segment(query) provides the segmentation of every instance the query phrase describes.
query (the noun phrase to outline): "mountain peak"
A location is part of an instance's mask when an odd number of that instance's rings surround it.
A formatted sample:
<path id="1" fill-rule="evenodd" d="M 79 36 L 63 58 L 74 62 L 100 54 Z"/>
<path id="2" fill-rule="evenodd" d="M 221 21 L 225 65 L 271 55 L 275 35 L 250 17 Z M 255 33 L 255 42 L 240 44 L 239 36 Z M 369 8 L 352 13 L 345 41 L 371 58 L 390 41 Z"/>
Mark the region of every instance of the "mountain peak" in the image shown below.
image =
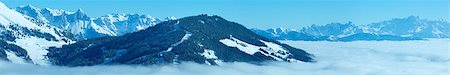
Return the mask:
<path id="1" fill-rule="evenodd" d="M 18 6 L 24 8 L 37 9 L 35 6 L 31 5 L 28 5 L 24 6 Z"/>
<path id="2" fill-rule="evenodd" d="M 350 25 L 354 23 L 350 21 L 349 21 L 345 24 L 350 24 Z"/>
<path id="3" fill-rule="evenodd" d="M 77 13 L 84 13 L 82 9 L 80 8 L 78 8 L 76 12 Z"/>
<path id="4" fill-rule="evenodd" d="M 405 22 L 419 21 L 420 19 L 420 17 L 418 16 L 407 16 L 409 17 L 399 18 L 392 18 L 394 19 L 383 21 L 385 22 L 392 21 Z"/>
<path id="5" fill-rule="evenodd" d="M 272 31 L 276 34 L 283 33 L 285 33 L 289 30 L 287 29 L 286 29 L 283 27 L 279 27 L 277 28 L 276 28 Z"/>
<path id="6" fill-rule="evenodd" d="M 44 8 L 40 10 L 51 11 L 55 11 L 52 9 L 48 8 Z"/>
<path id="7" fill-rule="evenodd" d="M 57 16 L 61 15 L 66 11 L 62 10 L 58 10 L 47 8 L 43 8 L 42 10 L 41 8 L 41 13 L 48 13 L 52 15 L 53 16 Z"/>
<path id="8" fill-rule="evenodd" d="M 173 16 L 168 16 L 170 17 L 166 17 L 165 19 L 170 20 L 176 20 L 177 18 Z"/>
<path id="9" fill-rule="evenodd" d="M 420 17 L 418 16 L 408 16 L 407 19 L 420 19 Z"/>
<path id="10" fill-rule="evenodd" d="M 208 31 L 210 29 L 224 29 L 231 28 L 231 31 L 234 28 L 245 29 L 247 28 L 239 24 L 232 22 L 230 22 L 226 20 L 221 17 L 216 15 L 210 16 L 202 14 L 203 15 L 190 16 L 174 20 L 177 21 L 173 23 L 176 23 L 171 25 L 178 25 L 179 23 L 179 27 L 183 29 L 184 28 L 189 29 L 193 28 L 195 30 L 203 30 Z M 226 24 L 219 24 L 221 23 L 228 23 Z M 231 25 L 233 26 L 230 26 Z"/>
<path id="11" fill-rule="evenodd" d="M 39 9 L 32 5 L 28 5 L 24 6 L 20 6 L 13 9 L 21 9 L 30 11 L 35 12 L 39 11 L 41 9 Z"/>
<path id="12" fill-rule="evenodd" d="M 209 16 L 205 14 L 200 14 L 202 15 L 190 16 L 182 18 L 179 19 L 192 20 L 197 20 L 201 23 L 203 23 L 205 21 L 216 21 L 225 20 L 226 22 L 226 20 L 219 16 L 215 15 Z"/>

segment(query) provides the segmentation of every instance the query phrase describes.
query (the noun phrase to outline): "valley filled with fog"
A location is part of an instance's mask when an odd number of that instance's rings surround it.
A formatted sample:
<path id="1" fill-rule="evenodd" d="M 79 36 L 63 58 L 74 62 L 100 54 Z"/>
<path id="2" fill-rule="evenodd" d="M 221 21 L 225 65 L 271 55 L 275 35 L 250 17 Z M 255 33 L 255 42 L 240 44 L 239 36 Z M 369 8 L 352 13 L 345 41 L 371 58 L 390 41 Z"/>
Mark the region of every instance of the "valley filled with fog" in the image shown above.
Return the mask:
<path id="1" fill-rule="evenodd" d="M 271 62 L 265 65 L 256 65 L 238 62 L 232 63 L 224 63 L 219 66 L 212 66 L 187 62 L 176 65 L 164 65 L 142 66 L 117 65 L 115 66 L 97 66 L 75 67 L 43 66 L 39 66 L 27 64 L 15 64 L 4 62 L 0 62 L 0 75 L 85 75 L 89 74 L 102 75 L 122 75 L 126 74 L 135 75 L 139 74 L 152 75 L 212 75 L 244 75 L 248 74 L 261 75 L 338 75 L 431 75 L 449 75 L 450 57 L 449 53 L 450 49 L 450 39 L 429 39 L 427 40 L 403 41 L 365 41 L 343 42 L 315 41 L 281 41 L 281 42 L 306 51 L 309 53 L 314 54 L 314 59 L 318 62 L 312 63 L 297 63 Z"/>

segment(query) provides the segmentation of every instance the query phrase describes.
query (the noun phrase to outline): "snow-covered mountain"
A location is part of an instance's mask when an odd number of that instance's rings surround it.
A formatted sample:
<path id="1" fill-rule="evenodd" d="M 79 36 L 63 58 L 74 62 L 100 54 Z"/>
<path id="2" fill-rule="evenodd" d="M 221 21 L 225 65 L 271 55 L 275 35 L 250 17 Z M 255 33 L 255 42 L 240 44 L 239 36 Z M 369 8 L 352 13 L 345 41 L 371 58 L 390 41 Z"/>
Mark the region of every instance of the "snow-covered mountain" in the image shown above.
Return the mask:
<path id="1" fill-rule="evenodd" d="M 316 40 L 316 37 L 303 33 L 300 33 L 298 30 L 290 29 L 289 30 L 284 28 L 278 28 L 263 30 L 258 29 L 254 28 L 251 29 L 251 30 L 256 33 L 262 36 L 273 39 L 280 40 L 308 40 L 313 41 L 311 40 Z"/>
<path id="2" fill-rule="evenodd" d="M 101 37 L 106 36 L 117 36 L 132 32 L 135 32 L 147 28 L 163 21 L 171 20 L 172 19 L 177 19 L 173 17 L 164 18 L 164 19 L 155 18 L 151 16 L 147 15 L 133 14 L 111 14 L 98 17 L 94 18 L 88 16 L 82 11 L 84 10 L 79 9 L 75 12 L 71 12 L 62 10 L 58 10 L 47 8 L 40 9 L 31 5 L 21 6 L 13 9 L 36 20 L 40 21 L 44 24 L 48 24 L 49 25 L 54 26 L 60 29 L 74 34 L 74 37 L 78 39 L 85 39 Z"/>
<path id="3" fill-rule="evenodd" d="M 361 27 L 365 33 L 384 34 L 396 35 L 401 36 L 407 37 L 426 38 L 450 38 L 450 23 L 443 21 L 434 21 L 423 19 L 418 18 L 420 17 L 414 16 L 409 16 L 411 17 L 403 18 L 395 18 L 391 20 L 381 22 L 377 23 L 374 23 L 362 26 Z"/>
<path id="4" fill-rule="evenodd" d="M 360 33 L 363 31 L 357 27 L 359 26 L 354 25 L 352 22 L 349 22 L 344 24 L 340 23 L 332 23 L 321 26 L 317 25 L 313 25 L 306 27 L 303 28 L 299 30 L 299 32 L 306 33 L 313 36 L 326 36 L 343 37 L 348 36 L 356 33 Z"/>
<path id="5" fill-rule="evenodd" d="M 201 64 L 218 65 L 222 62 L 245 62 L 259 64 L 265 61 L 308 62 L 312 61 L 312 55 L 307 53 L 301 49 L 297 49 L 277 41 L 265 38 L 254 33 L 250 30 L 240 24 L 228 21 L 218 16 L 197 15 L 199 16 L 192 16 L 179 19 L 166 21 L 141 31 L 136 32 L 116 37 L 106 37 L 95 39 L 91 39 L 64 46 L 61 48 L 51 48 L 48 55 L 52 62 L 57 65 L 70 66 L 80 66 L 106 64 L 141 64 L 145 65 L 150 64 L 173 64 L 182 63 L 182 61 L 196 62 Z"/>
<path id="6" fill-rule="evenodd" d="M 7 7 L 2 3 L 0 1 L 0 59 L 10 61 L 16 63 L 31 63 L 43 65 L 49 64 L 45 55 L 49 52 L 46 50 L 50 47 L 59 47 L 66 44 L 73 42 L 71 39 L 67 38 L 63 31 L 53 27 L 47 24 L 40 24 L 41 22 L 39 20 L 26 16 Z"/>
<path id="7" fill-rule="evenodd" d="M 259 29 L 251 29 L 256 33 L 263 36 L 273 39 L 280 40 L 307 40 L 311 41 L 318 40 L 341 41 L 367 40 L 418 40 L 424 38 L 450 38 L 450 23 L 442 21 L 434 21 L 423 19 L 419 19 L 421 18 L 415 16 L 411 16 L 406 18 L 395 18 L 391 20 L 384 21 L 376 23 L 372 23 L 367 25 L 355 25 L 350 22 L 344 24 L 340 23 L 332 23 L 324 25 L 313 25 L 302 28 L 298 30 L 294 29 L 284 29 L 280 28 L 263 30 Z"/>

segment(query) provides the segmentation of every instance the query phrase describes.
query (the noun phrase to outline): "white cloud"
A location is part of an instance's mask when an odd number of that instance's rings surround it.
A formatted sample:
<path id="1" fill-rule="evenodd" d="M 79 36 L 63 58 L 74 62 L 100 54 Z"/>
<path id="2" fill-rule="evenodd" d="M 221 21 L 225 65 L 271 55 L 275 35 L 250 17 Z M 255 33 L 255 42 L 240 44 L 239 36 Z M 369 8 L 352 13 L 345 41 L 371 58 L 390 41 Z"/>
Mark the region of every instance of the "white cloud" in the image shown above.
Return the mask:
<path id="1" fill-rule="evenodd" d="M 224 63 L 220 66 L 211 66 L 192 63 L 185 63 L 178 65 L 154 66 L 105 66 L 76 67 L 42 66 L 19 64 L 15 64 L 0 62 L 0 75 L 213 75 L 293 75 L 431 75 L 449 75 L 450 59 L 449 51 L 450 47 L 450 40 L 431 40 L 429 41 L 368 41 L 346 42 L 323 42 L 287 41 L 283 41 L 283 42 L 295 47 L 303 49 L 315 55 L 318 62 L 316 63 L 293 63 L 273 62 L 266 65 L 255 65 L 244 63 Z"/>

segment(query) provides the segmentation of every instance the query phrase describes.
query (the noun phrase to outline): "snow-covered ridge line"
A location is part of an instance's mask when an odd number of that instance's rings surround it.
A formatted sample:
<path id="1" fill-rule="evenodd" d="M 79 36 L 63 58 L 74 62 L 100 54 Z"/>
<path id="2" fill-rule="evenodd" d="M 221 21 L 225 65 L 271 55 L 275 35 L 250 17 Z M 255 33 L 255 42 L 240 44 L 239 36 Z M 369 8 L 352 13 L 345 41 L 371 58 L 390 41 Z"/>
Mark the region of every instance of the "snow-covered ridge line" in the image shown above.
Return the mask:
<path id="1" fill-rule="evenodd" d="M 313 25 L 305 27 L 299 29 L 295 29 L 275 28 L 264 30 L 254 28 L 251 30 L 260 35 L 270 38 L 278 40 L 296 40 L 317 41 L 321 41 L 325 40 L 332 41 L 339 41 L 346 40 L 344 41 L 355 40 L 397 40 L 395 41 L 402 40 L 419 40 L 425 38 L 450 38 L 450 23 L 443 21 L 437 21 L 422 19 L 416 16 L 412 16 L 405 18 L 396 18 L 389 20 L 378 22 L 373 23 L 365 25 L 356 25 L 351 22 L 345 23 L 332 23 L 324 25 Z"/>
<path id="2" fill-rule="evenodd" d="M 101 37 L 106 36 L 119 36 L 128 33 L 130 33 L 145 29 L 163 21 L 172 20 L 177 19 L 173 16 L 165 18 L 155 18 L 149 15 L 133 14 L 110 14 L 102 16 L 96 17 L 91 17 L 86 14 L 83 10 L 79 9 L 75 12 L 71 12 L 62 10 L 58 10 L 47 8 L 40 9 L 31 5 L 21 6 L 12 9 L 25 15 L 40 21 L 64 31 L 67 31 L 75 35 L 75 38 L 80 39 L 85 39 Z"/>

